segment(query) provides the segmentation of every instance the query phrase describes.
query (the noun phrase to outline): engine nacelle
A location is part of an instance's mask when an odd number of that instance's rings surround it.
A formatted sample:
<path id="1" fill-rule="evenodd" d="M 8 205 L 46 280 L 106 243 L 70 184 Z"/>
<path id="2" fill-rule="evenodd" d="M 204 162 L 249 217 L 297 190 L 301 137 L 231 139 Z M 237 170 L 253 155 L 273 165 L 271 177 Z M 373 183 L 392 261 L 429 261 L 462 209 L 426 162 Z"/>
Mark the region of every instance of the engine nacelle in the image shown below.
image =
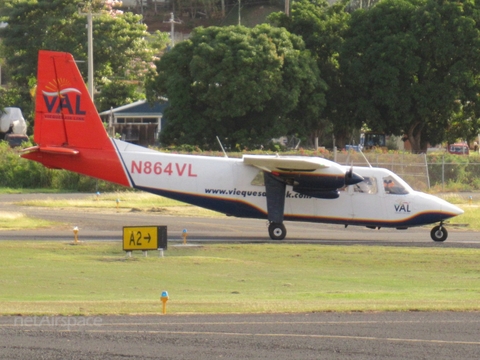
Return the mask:
<path id="1" fill-rule="evenodd" d="M 317 189 L 305 188 L 294 186 L 292 191 L 305 195 L 316 198 L 325 199 L 335 199 L 339 197 L 339 191 L 335 189 L 329 190 L 325 190 L 321 191 Z"/>

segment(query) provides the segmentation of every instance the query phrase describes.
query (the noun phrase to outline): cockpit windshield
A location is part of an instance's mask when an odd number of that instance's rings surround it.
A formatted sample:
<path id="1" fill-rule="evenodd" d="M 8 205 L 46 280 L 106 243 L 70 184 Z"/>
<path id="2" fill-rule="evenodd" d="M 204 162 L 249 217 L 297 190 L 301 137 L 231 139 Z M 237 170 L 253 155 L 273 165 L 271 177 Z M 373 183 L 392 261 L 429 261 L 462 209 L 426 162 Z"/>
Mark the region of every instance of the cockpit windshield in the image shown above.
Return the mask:
<path id="1" fill-rule="evenodd" d="M 361 193 L 372 194 L 376 194 L 377 192 L 377 182 L 376 178 L 364 176 L 364 180 L 354 185 L 354 192 Z"/>
<path id="2" fill-rule="evenodd" d="M 389 175 L 390 176 L 383 177 L 383 181 L 384 189 L 386 194 L 398 195 L 402 195 L 407 194 L 411 191 L 408 190 L 410 189 L 408 185 L 402 180 L 400 178 Z"/>

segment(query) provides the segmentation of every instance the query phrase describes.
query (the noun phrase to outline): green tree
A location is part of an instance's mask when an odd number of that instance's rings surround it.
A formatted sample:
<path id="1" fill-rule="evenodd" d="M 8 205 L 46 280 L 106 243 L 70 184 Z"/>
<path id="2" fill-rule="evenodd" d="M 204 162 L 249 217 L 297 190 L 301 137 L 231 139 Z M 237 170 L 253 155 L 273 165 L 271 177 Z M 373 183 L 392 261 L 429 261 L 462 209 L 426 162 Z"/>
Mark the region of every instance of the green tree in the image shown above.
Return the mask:
<path id="1" fill-rule="evenodd" d="M 100 87 L 111 80 L 137 80 L 141 85 L 150 66 L 154 53 L 148 43 L 149 36 L 146 26 L 141 23 L 141 17 L 128 12 L 121 14 L 113 12 L 105 7 L 105 1 L 95 0 L 91 1 L 77 0 L 4 0 L 0 13 L 2 20 L 9 24 L 0 33 L 2 40 L 0 47 L 1 55 L 5 60 L 7 72 L 12 83 L 18 90 L 23 100 L 22 109 L 32 108 L 31 90 L 35 83 L 37 67 L 37 53 L 41 49 L 70 52 L 79 61 L 79 68 L 86 76 L 87 70 L 87 40 L 86 17 L 80 13 L 90 11 L 95 14 L 93 21 L 94 77 L 96 85 Z"/>
<path id="2" fill-rule="evenodd" d="M 340 63 L 346 74 L 349 108 L 356 119 L 365 121 L 370 128 L 398 135 L 405 134 L 412 145 L 412 150 L 416 152 L 424 151 L 428 143 L 435 144 L 445 140 L 454 123 L 469 122 L 469 137 L 478 132 L 478 119 L 480 84 L 478 76 L 480 72 L 480 15 L 477 3 L 466 0 L 455 1 L 417 0 L 384 0 L 368 10 L 357 10 L 352 15 L 349 31 L 340 58 Z"/>
<path id="3" fill-rule="evenodd" d="M 19 104 L 20 98 L 18 90 L 14 88 L 9 88 L 9 89 L 1 87 L 0 88 L 0 111 L 1 111 L 6 107 L 21 107 L 17 104 Z"/>
<path id="4" fill-rule="evenodd" d="M 318 112 L 318 107 L 308 115 L 297 116 L 299 127 L 318 136 L 326 135 L 326 130 L 332 128 L 338 143 L 343 144 L 348 133 L 355 127 L 359 127 L 358 123 L 352 123 L 352 117 L 346 112 L 345 99 L 343 94 L 342 79 L 339 64 L 339 51 L 344 41 L 344 35 L 348 27 L 349 13 L 345 11 L 345 5 L 343 1 L 331 5 L 325 0 L 301 0 L 293 2 L 290 16 L 288 17 L 282 12 L 271 14 L 268 19 L 274 26 L 284 27 L 291 33 L 301 36 L 305 42 L 305 46 L 309 50 L 316 61 L 322 78 L 328 87 L 326 94 L 326 105 L 323 112 Z M 303 98 L 304 105 L 298 108 L 303 109 L 312 105 L 311 98 Z"/>
<path id="5" fill-rule="evenodd" d="M 284 29 L 274 28 L 266 24 L 250 29 L 241 26 L 198 28 L 194 30 L 190 39 L 179 44 L 163 56 L 157 64 L 157 73 L 147 85 L 147 95 L 150 100 L 155 99 L 159 96 L 167 96 L 170 105 L 166 111 L 167 125 L 162 131 L 162 142 L 167 143 L 185 143 L 211 146 L 215 141 L 216 136 L 227 138 L 230 145 L 249 146 L 263 143 L 270 138 L 286 134 L 291 125 L 288 121 L 300 103 L 301 98 L 316 93 L 323 85 L 318 76 L 318 70 L 314 61 L 305 49 L 303 41 L 297 36 L 290 34 Z"/>
<path id="6" fill-rule="evenodd" d="M 140 99 L 144 99 L 145 98 L 144 94 L 138 91 L 138 85 L 135 83 L 131 83 L 124 81 L 115 80 L 104 84 L 100 96 L 96 100 L 98 107 L 99 111 L 105 111 L 117 107 L 122 104 L 132 103 Z"/>

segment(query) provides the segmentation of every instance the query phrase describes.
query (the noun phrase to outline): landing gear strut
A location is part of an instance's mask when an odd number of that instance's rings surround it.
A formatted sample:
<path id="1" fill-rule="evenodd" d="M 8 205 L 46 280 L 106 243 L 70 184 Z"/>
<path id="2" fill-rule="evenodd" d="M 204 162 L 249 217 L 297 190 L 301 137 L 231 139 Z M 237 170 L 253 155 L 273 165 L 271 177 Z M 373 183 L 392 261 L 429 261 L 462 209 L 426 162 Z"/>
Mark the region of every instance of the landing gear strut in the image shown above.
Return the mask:
<path id="1" fill-rule="evenodd" d="M 286 183 L 281 179 L 269 173 L 265 172 L 264 174 L 264 178 L 266 189 L 267 207 L 269 226 L 268 228 L 269 234 L 272 240 L 283 240 L 286 235 L 286 229 L 283 224 L 284 214 Z"/>
<path id="2" fill-rule="evenodd" d="M 431 230 L 431 238 L 436 242 L 442 242 L 446 240 L 448 236 L 448 233 L 446 229 L 443 225 L 443 223 L 439 223 L 441 224 L 436 226 Z"/>
<path id="3" fill-rule="evenodd" d="M 271 222 L 268 229 L 269 233 L 270 236 L 272 240 L 282 240 L 285 238 L 286 234 L 286 229 L 283 223 L 279 223 Z"/>

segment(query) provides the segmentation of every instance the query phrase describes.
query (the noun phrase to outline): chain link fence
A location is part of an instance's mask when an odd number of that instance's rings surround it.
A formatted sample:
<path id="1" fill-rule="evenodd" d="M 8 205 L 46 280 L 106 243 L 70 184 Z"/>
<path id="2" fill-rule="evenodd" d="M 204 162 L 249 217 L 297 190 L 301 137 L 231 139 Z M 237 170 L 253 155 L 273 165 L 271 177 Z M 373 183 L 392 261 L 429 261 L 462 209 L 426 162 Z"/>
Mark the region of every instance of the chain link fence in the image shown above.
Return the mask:
<path id="1" fill-rule="evenodd" d="M 343 152 L 332 153 L 330 160 L 346 165 L 379 167 L 388 169 L 400 176 L 415 190 L 424 191 L 430 188 L 429 168 L 426 155 L 422 154 L 394 153 L 362 153 L 351 151 L 347 152 Z"/>
<path id="2" fill-rule="evenodd" d="M 480 190 L 480 156 L 476 154 L 468 156 L 464 156 L 447 154 L 427 154 L 391 153 L 361 153 L 353 151 L 337 151 L 339 152 L 329 154 L 327 158 L 341 164 L 357 166 L 367 166 L 387 168 L 397 174 L 410 184 L 410 186 L 416 190 L 425 191 L 433 187 L 440 191 L 445 191 L 448 186 L 448 191 L 471 191 Z"/>
<path id="3" fill-rule="evenodd" d="M 454 188 L 458 191 L 474 191 L 480 189 L 480 159 L 478 155 L 471 156 L 447 155 L 449 156 L 441 155 L 428 156 L 429 177 L 431 185 L 439 188 L 439 190 L 444 191 L 447 186 L 450 189 Z"/>

